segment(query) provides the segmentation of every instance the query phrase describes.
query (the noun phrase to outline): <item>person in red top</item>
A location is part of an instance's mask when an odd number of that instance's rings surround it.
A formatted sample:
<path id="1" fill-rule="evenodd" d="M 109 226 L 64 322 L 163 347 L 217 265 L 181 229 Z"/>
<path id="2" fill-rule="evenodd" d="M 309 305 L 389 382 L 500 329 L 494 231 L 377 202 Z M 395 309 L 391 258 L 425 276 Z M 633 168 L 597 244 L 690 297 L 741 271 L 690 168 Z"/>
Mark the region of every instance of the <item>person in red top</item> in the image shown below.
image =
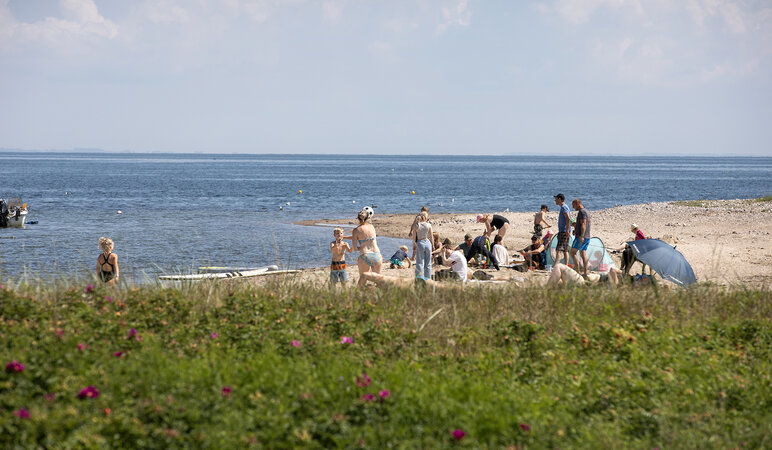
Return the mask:
<path id="1" fill-rule="evenodd" d="M 622 255 L 622 269 L 624 274 L 627 275 L 632 266 L 636 260 L 633 250 L 625 242 L 624 249 Z M 633 223 L 631 226 L 631 232 L 635 233 L 635 240 L 647 239 L 643 233 L 640 229 L 637 224 Z M 642 273 L 646 266 L 644 263 Z"/>

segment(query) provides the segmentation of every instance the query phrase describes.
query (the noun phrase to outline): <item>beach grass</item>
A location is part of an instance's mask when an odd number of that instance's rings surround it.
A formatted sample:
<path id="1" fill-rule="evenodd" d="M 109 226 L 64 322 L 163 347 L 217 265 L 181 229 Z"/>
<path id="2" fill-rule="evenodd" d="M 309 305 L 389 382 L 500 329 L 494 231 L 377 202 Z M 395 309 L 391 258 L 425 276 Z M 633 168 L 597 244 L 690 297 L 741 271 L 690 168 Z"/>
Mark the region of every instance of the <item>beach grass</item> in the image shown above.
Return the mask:
<path id="1" fill-rule="evenodd" d="M 721 288 L 706 283 L 682 289 L 589 286 L 557 289 L 527 288 L 422 290 L 404 289 L 330 290 L 287 280 L 257 287 L 238 283 L 203 283 L 176 289 L 148 286 L 115 290 L 74 282 L 48 286 L 23 285 L 0 289 L 0 347 L 5 370 L 0 375 L 0 447 L 169 448 L 340 448 L 558 448 L 761 448 L 772 440 L 772 296 L 768 289 Z"/>

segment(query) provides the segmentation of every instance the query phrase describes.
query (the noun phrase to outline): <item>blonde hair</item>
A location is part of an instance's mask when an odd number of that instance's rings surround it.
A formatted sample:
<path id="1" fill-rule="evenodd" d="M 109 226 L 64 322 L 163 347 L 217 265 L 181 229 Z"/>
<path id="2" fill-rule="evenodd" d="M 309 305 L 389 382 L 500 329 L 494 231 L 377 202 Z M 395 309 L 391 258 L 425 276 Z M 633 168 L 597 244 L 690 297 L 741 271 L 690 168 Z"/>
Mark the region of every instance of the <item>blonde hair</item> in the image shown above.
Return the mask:
<path id="1" fill-rule="evenodd" d="M 103 251 L 108 251 L 115 247 L 112 239 L 104 237 L 100 237 L 99 240 L 99 248 Z"/>
<path id="2" fill-rule="evenodd" d="M 337 227 L 335 229 L 334 227 L 333 234 L 335 235 L 339 234 L 343 234 L 344 232 L 343 228 Z"/>
<path id="3" fill-rule="evenodd" d="M 419 222 L 426 222 L 430 219 L 429 218 L 428 212 L 424 211 L 420 211 L 422 212 L 418 215 L 419 219 Z"/>
<path id="4" fill-rule="evenodd" d="M 403 245 L 399 247 L 399 249 L 404 251 L 407 252 L 409 250 L 407 246 Z"/>

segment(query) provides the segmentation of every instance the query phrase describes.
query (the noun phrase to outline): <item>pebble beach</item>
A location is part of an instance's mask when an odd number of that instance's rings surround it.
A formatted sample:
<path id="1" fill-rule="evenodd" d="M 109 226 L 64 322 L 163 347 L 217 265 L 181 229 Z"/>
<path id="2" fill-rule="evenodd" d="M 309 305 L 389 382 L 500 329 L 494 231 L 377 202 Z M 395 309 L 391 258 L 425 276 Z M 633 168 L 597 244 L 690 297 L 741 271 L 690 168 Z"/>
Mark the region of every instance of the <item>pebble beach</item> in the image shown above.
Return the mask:
<path id="1" fill-rule="evenodd" d="M 629 226 L 636 223 L 647 237 L 660 239 L 676 247 L 690 263 L 699 282 L 708 282 L 723 286 L 741 285 L 761 287 L 772 285 L 772 244 L 768 243 L 771 230 L 768 224 L 772 221 L 772 201 L 743 199 L 645 203 L 593 210 L 590 202 L 584 202 L 591 215 L 592 235 L 601 238 L 609 251 L 620 247 L 633 237 Z M 476 212 L 463 214 L 431 214 L 431 223 L 442 239 L 449 238 L 456 244 L 462 242 L 464 234 L 480 235 L 484 226 L 475 222 Z M 530 243 L 534 212 L 493 212 L 509 218 L 510 226 L 504 242 L 511 256 Z M 406 238 L 414 216 L 409 214 L 380 215 L 376 213 L 371 220 L 379 236 Z M 498 279 L 515 281 L 519 283 L 544 283 L 547 278 L 547 271 L 520 272 L 507 268 L 486 270 Z M 302 270 L 297 277 L 304 282 L 326 283 L 329 271 L 326 267 Z M 355 219 L 326 218 L 297 222 L 301 225 L 343 224 L 347 233 L 357 224 Z M 382 273 L 393 276 L 413 277 L 412 269 L 389 269 L 385 263 Z M 349 278 L 352 286 L 359 277 L 353 253 L 348 259 Z M 556 229 L 557 215 L 554 203 L 549 203 L 548 222 Z M 640 273 L 641 265 L 635 264 L 631 273 Z M 614 254 L 615 264 L 619 267 L 619 254 Z M 391 256 L 384 254 L 384 260 Z"/>

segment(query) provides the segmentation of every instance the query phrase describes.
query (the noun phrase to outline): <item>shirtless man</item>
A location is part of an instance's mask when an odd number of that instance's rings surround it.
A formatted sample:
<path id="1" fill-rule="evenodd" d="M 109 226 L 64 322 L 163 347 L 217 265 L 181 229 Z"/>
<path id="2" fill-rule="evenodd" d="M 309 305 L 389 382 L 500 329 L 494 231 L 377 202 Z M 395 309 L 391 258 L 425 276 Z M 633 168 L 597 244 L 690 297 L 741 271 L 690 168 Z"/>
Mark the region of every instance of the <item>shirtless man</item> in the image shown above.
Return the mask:
<path id="1" fill-rule="evenodd" d="M 546 213 L 549 212 L 548 206 L 542 203 L 540 211 L 535 214 L 534 219 L 534 234 L 541 238 L 543 229 L 552 227 L 546 221 Z"/>
<path id="2" fill-rule="evenodd" d="M 349 243 L 343 241 L 344 237 L 344 233 L 342 228 L 335 228 L 333 232 L 334 232 L 335 241 L 331 242 L 330 247 L 332 255 L 332 260 L 330 268 L 330 282 L 333 283 L 340 282 L 344 284 L 348 281 L 348 274 L 346 268 L 345 254 L 353 250 Z"/>

